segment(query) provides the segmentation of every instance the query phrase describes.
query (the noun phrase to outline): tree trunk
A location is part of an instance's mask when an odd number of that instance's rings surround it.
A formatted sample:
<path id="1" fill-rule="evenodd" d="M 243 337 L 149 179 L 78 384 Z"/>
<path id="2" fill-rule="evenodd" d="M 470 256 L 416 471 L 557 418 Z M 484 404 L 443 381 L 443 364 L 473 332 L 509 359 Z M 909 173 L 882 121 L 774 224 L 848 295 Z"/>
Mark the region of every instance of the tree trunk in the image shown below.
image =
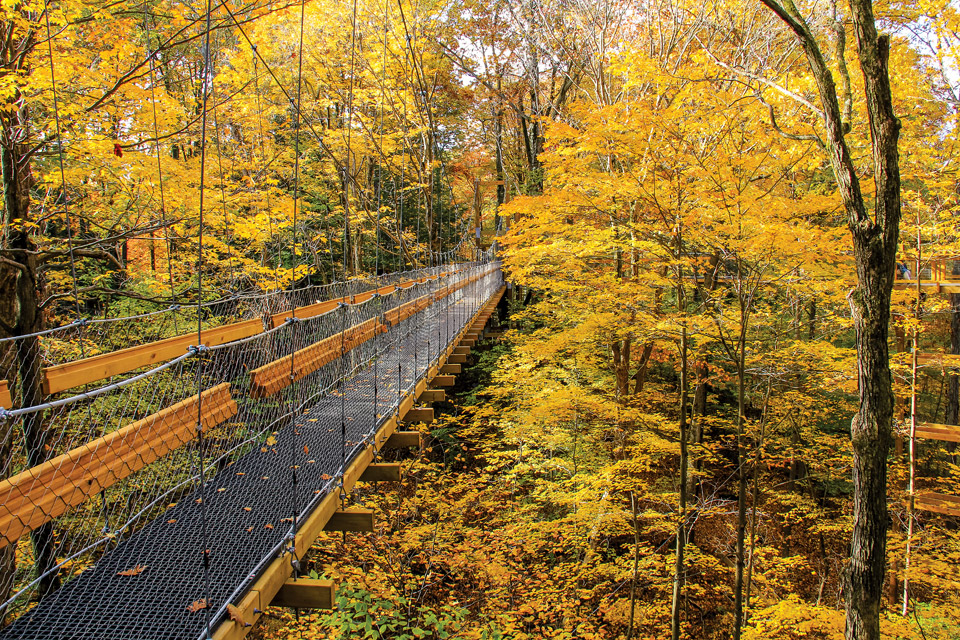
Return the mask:
<path id="1" fill-rule="evenodd" d="M 846 212 L 853 243 L 858 282 L 849 297 L 856 333 L 859 397 L 859 408 L 850 425 L 853 450 L 853 525 L 850 566 L 846 582 L 846 636 L 848 640 L 880 640 L 879 613 L 882 604 L 886 563 L 887 501 L 887 456 L 891 441 L 894 400 L 887 345 L 891 296 L 901 213 L 898 143 L 901 122 L 894 116 L 888 72 L 889 37 L 877 33 L 871 0 L 848 0 L 864 84 L 871 137 L 875 191 L 873 218 L 867 212 L 858 176 L 844 134 L 851 124 L 843 122 L 833 77 L 820 48 L 801 15 L 795 14 L 793 2 L 787 4 L 789 11 L 774 0 L 760 0 L 794 31 L 802 46 L 820 96 L 827 148 L 835 178 Z"/>
<path id="2" fill-rule="evenodd" d="M 680 604 L 684 583 L 684 554 L 686 542 L 686 524 L 688 457 L 687 409 L 689 398 L 688 367 L 688 346 L 687 329 L 683 326 L 681 336 L 681 378 L 680 385 L 681 396 L 679 425 L 680 457 L 679 492 L 679 507 L 680 515 L 677 528 L 673 591 L 671 607 L 671 640 L 679 640 L 681 631 L 680 624 Z"/>
<path id="3" fill-rule="evenodd" d="M 20 267 L 13 283 L 16 301 L 16 317 L 12 319 L 12 336 L 33 335 L 43 327 L 40 306 L 40 286 L 36 248 L 27 229 L 12 225 L 14 220 L 30 220 L 30 189 L 33 181 L 31 163 L 21 143 L 7 144 L 13 137 L 4 132 L 4 145 L 2 151 L 4 202 L 9 231 L 7 245 Z M 41 361 L 39 338 L 33 336 L 17 341 L 16 366 L 18 376 L 20 407 L 37 406 L 43 402 Z M 24 415 L 22 424 L 27 466 L 34 466 L 46 460 L 46 447 L 49 437 L 43 421 L 43 411 Z M 46 523 L 31 532 L 37 573 L 44 574 L 56 565 L 52 523 Z M 54 573 L 41 579 L 38 590 L 41 596 L 56 588 L 60 582 Z M 26 127 L 25 119 L 18 124 Z"/>

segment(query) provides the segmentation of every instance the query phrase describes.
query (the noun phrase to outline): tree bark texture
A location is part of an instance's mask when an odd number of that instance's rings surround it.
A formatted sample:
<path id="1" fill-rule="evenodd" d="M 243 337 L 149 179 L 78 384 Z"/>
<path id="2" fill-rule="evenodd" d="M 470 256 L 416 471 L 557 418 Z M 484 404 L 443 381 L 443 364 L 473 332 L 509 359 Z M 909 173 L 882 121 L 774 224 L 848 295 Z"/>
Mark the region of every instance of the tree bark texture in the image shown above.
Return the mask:
<path id="1" fill-rule="evenodd" d="M 859 405 L 850 427 L 853 450 L 853 526 L 850 563 L 845 587 L 846 605 L 846 636 L 848 640 L 878 640 L 886 561 L 887 503 L 887 456 L 891 441 L 894 401 L 887 346 L 891 295 L 901 212 L 898 143 L 901 122 L 894 116 L 888 72 L 889 37 L 877 33 L 871 0 L 849 0 L 849 6 L 864 85 L 871 136 L 876 194 L 873 217 L 868 214 L 859 181 L 844 135 L 849 124 L 843 121 L 833 77 L 820 48 L 803 17 L 798 14 L 792 2 L 780 4 L 773 0 L 760 0 L 791 28 L 802 46 L 821 99 L 821 113 L 826 132 L 826 147 L 847 215 L 853 244 L 858 283 L 849 296 L 856 333 Z"/>

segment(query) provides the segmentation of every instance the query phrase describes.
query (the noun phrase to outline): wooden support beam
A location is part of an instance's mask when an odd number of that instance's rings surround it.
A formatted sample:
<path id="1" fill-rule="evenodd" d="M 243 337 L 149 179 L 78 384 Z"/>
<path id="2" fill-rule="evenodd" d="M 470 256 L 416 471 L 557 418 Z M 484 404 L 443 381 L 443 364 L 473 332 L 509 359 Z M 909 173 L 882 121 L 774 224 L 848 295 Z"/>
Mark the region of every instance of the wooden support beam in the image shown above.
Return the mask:
<path id="1" fill-rule="evenodd" d="M 0 380 L 0 408 L 8 409 L 12 409 L 12 399 L 7 380 Z"/>
<path id="2" fill-rule="evenodd" d="M 467 354 L 457 354 L 455 353 L 448 356 L 446 362 L 452 364 L 467 364 Z"/>
<path id="3" fill-rule="evenodd" d="M 471 351 L 471 347 L 461 345 L 454 348 L 453 355 L 469 355 Z"/>
<path id="4" fill-rule="evenodd" d="M 461 364 L 445 364 L 440 367 L 440 374 L 461 374 Z"/>
<path id="5" fill-rule="evenodd" d="M 916 509 L 924 510 L 946 515 L 960 517 L 960 497 L 944 494 L 932 493 L 916 494 L 914 505 Z"/>
<path id="6" fill-rule="evenodd" d="M 374 531 L 374 515 L 372 510 L 359 508 L 355 508 L 344 510 L 336 510 L 331 516 L 323 528 L 326 531 L 370 532 Z"/>
<path id="7" fill-rule="evenodd" d="M 960 443 L 960 426 L 922 422 L 917 424 L 916 431 L 916 436 L 921 438 Z"/>
<path id="8" fill-rule="evenodd" d="M 438 375 L 432 380 L 432 384 L 443 387 L 450 387 L 454 386 L 456 381 L 454 375 Z"/>
<path id="9" fill-rule="evenodd" d="M 401 480 L 401 465 L 397 463 L 371 463 L 360 476 L 360 480 L 366 482 L 383 482 L 390 481 L 397 482 Z"/>
<path id="10" fill-rule="evenodd" d="M 445 400 L 445 391 L 441 389 L 426 389 L 419 395 L 419 400 L 423 402 L 439 402 Z"/>
<path id="11" fill-rule="evenodd" d="M 412 448 L 419 448 L 421 445 L 421 434 L 416 431 L 395 431 L 384 444 L 384 448 L 389 449 Z"/>
<path id="12" fill-rule="evenodd" d="M 414 408 L 409 410 L 403 418 L 404 422 L 409 423 L 429 423 L 434 421 L 434 408 Z"/>
<path id="13" fill-rule="evenodd" d="M 463 338 L 465 339 L 461 340 L 460 344 L 464 346 L 471 347 L 475 346 L 477 342 L 477 340 L 472 338 Z"/>
<path id="14" fill-rule="evenodd" d="M 19 473 L 0 483 L 0 548 L 15 544 L 22 535 L 59 516 L 173 450 L 195 439 L 197 435 L 198 396 L 194 395 L 171 406 Z M 204 427 L 213 427 L 235 415 L 239 409 L 231 396 L 229 383 L 223 383 L 202 392 L 201 420 Z"/>
<path id="15" fill-rule="evenodd" d="M 332 580 L 326 580 L 305 578 L 291 579 L 285 582 L 271 602 L 269 606 L 309 609 L 333 609 L 334 607 L 336 585 Z"/>

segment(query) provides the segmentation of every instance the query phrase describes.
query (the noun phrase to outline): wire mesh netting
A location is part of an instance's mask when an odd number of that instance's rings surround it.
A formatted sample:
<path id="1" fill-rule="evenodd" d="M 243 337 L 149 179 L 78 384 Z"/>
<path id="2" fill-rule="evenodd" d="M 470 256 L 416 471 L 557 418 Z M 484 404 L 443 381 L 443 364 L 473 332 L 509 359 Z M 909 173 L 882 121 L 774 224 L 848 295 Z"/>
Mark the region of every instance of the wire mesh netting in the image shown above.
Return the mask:
<path id="1" fill-rule="evenodd" d="M 381 280 L 355 293 L 332 288 L 328 299 L 352 298 L 316 315 L 297 314 L 317 302 L 313 299 L 289 300 L 287 312 L 252 335 L 207 347 L 193 343 L 188 351 L 138 374 L 139 367 L 111 379 L 113 383 L 66 397 L 34 390 L 17 398 L 38 397 L 44 401 L 3 413 L 0 497 L 0 575 L 5 616 L 17 619 L 0 633 L 0 638 L 110 638 L 203 637 L 267 564 L 279 555 L 301 520 L 338 484 L 345 467 L 371 440 L 450 343 L 503 282 L 497 263 L 490 262 L 453 265 L 393 277 L 394 287 Z M 202 599 L 208 607 L 189 612 L 188 606 Z"/>

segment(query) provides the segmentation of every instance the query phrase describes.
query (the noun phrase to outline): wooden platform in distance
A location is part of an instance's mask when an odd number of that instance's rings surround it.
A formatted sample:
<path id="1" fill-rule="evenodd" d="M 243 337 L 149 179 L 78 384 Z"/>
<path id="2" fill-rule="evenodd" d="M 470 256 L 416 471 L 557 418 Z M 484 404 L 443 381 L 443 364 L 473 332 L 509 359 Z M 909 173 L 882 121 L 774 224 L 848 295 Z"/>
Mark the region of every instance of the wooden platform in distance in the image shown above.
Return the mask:
<path id="1" fill-rule="evenodd" d="M 953 368 L 960 368 L 960 355 L 948 354 L 940 353 L 920 352 L 917 358 L 919 366 L 926 367 Z M 901 364 L 909 365 L 911 361 L 911 354 L 907 353 L 897 354 L 894 359 Z"/>
<path id="2" fill-rule="evenodd" d="M 960 426 L 922 422 L 917 424 L 916 429 L 916 436 L 921 438 L 960 443 Z"/>
<path id="3" fill-rule="evenodd" d="M 310 609 L 332 609 L 335 598 L 336 584 L 330 580 L 302 578 L 292 579 L 286 581 L 271 601 L 270 606 Z"/>
<path id="4" fill-rule="evenodd" d="M 960 281 L 951 281 L 945 280 L 936 282 L 930 281 L 920 281 L 920 290 L 925 293 L 960 293 Z M 915 291 L 917 287 L 917 280 L 894 280 L 894 289 Z"/>
<path id="5" fill-rule="evenodd" d="M 960 517 L 960 497 L 945 494 L 931 493 L 917 494 L 914 499 L 914 505 L 916 509 L 928 511 L 950 516 Z"/>

